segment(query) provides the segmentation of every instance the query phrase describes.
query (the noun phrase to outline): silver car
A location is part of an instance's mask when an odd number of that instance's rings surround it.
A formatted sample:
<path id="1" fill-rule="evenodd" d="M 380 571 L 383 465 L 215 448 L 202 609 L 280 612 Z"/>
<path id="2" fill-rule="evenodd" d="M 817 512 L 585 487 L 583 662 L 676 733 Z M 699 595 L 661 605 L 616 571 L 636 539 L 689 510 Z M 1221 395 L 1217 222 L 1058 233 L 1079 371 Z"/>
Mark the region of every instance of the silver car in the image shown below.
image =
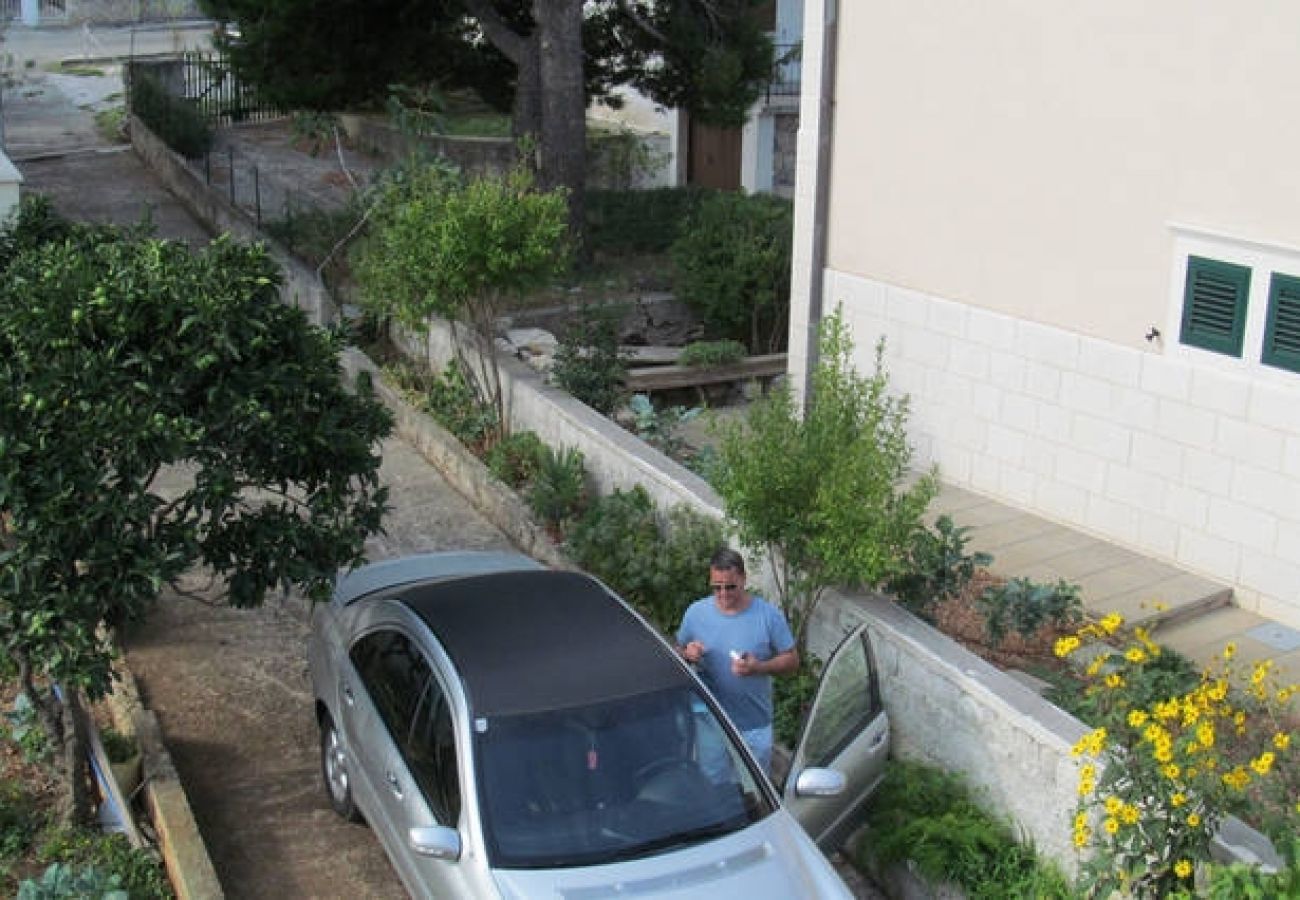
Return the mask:
<path id="1" fill-rule="evenodd" d="M 325 783 L 332 808 L 347 819 L 368 821 L 411 895 L 418 897 L 595 898 L 616 896 L 790 898 L 851 896 L 818 847 L 837 844 L 883 771 L 889 738 L 864 634 L 852 634 L 829 663 L 781 800 L 709 693 L 677 653 L 628 606 L 595 579 L 573 572 L 545 570 L 528 557 L 497 553 L 443 553 L 371 564 L 341 579 L 332 601 L 315 612 L 309 652 Z"/>

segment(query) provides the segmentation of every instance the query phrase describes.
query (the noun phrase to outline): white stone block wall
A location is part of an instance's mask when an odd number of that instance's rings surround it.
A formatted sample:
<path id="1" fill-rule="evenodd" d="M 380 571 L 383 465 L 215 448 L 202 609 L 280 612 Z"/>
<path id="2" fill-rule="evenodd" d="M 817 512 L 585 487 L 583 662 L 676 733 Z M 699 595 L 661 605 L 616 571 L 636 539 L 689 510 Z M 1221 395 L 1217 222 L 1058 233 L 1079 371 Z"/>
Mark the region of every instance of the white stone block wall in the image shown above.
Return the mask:
<path id="1" fill-rule="evenodd" d="M 920 464 L 938 463 L 943 479 L 1142 551 L 1234 587 L 1240 605 L 1300 627 L 1300 374 L 1294 384 L 1206 367 L 1185 355 L 1132 349 L 1049 326 L 1017 319 L 869 279 L 827 271 L 827 313 L 841 304 L 856 344 L 856 362 L 864 372 L 871 368 L 875 343 L 884 336 L 892 386 L 912 397 L 910 432 Z"/>
<path id="2" fill-rule="evenodd" d="M 22 181 L 21 175 L 4 152 L 0 148 L 0 224 L 6 222 L 11 216 L 15 216 L 20 202 L 20 185 Z"/>

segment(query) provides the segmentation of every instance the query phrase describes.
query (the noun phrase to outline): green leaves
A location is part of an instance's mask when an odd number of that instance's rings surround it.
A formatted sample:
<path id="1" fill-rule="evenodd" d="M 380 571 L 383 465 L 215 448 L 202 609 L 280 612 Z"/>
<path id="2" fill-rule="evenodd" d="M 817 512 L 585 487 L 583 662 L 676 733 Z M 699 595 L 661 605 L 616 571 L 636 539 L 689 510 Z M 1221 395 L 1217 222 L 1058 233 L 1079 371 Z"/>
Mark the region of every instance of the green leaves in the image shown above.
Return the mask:
<path id="1" fill-rule="evenodd" d="M 336 338 L 309 325 L 302 313 L 278 302 L 276 267 L 261 249 L 219 239 L 202 252 L 116 230 L 58 223 L 40 202 L 27 202 L 17 224 L 0 235 L 0 517 L 0 641 L 8 658 L 26 660 L 36 674 L 95 696 L 109 689 L 111 655 L 97 628 L 139 616 L 163 585 L 196 563 L 228 577 L 234 602 L 258 604 L 268 590 L 302 584 L 312 595 L 323 595 L 337 569 L 359 562 L 365 537 L 379 528 L 386 495 L 378 483 L 376 443 L 390 430 L 388 415 L 367 391 L 350 392 L 340 383 Z M 162 472 L 170 472 L 168 491 L 158 487 Z"/>
<path id="2" fill-rule="evenodd" d="M 865 378 L 853 369 L 847 328 L 838 312 L 823 322 L 821 359 L 813 375 L 813 401 L 801 417 L 788 389 L 776 390 L 752 407 L 745 421 L 724 433 L 720 451 L 720 470 L 714 483 L 743 544 L 767 551 L 783 567 L 776 572 L 781 599 L 801 644 L 806 624 L 824 587 L 837 584 L 876 586 L 905 572 L 911 537 L 937 487 L 933 472 L 909 481 L 910 448 L 906 439 L 907 401 L 888 393 L 888 378 L 882 364 L 883 347 L 878 347 L 874 374 Z"/>

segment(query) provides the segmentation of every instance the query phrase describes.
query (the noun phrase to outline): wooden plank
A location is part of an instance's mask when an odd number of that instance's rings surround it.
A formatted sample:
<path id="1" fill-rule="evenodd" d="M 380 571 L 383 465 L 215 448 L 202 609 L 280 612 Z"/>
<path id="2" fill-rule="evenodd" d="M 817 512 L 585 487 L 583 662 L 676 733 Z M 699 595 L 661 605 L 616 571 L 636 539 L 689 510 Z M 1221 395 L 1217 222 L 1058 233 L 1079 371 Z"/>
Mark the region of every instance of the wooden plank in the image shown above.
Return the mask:
<path id="1" fill-rule="evenodd" d="M 683 388 L 780 375 L 786 371 L 788 355 L 781 353 L 749 357 L 736 363 L 713 367 L 693 367 L 674 365 L 630 369 L 625 379 L 625 387 L 634 392 L 646 392 L 678 388 Z"/>
<path id="2" fill-rule="evenodd" d="M 682 347 L 655 345 L 620 345 L 619 352 L 627 357 L 632 365 L 653 366 L 672 364 L 676 363 L 682 351 Z"/>

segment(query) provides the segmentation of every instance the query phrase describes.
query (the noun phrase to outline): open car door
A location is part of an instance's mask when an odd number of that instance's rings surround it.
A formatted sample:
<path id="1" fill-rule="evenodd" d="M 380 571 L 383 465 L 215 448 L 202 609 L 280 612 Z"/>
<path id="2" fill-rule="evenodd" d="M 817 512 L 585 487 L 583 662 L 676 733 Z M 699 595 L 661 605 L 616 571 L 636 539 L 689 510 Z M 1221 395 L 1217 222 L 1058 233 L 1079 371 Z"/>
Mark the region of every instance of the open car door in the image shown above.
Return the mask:
<path id="1" fill-rule="evenodd" d="M 890 743 L 890 726 L 882 704 L 867 631 L 864 624 L 845 638 L 826 665 L 784 786 L 784 804 L 821 848 L 827 852 L 840 846 L 857 822 L 857 815 L 884 776 Z M 844 777 L 841 790 L 837 780 L 826 768 Z"/>

